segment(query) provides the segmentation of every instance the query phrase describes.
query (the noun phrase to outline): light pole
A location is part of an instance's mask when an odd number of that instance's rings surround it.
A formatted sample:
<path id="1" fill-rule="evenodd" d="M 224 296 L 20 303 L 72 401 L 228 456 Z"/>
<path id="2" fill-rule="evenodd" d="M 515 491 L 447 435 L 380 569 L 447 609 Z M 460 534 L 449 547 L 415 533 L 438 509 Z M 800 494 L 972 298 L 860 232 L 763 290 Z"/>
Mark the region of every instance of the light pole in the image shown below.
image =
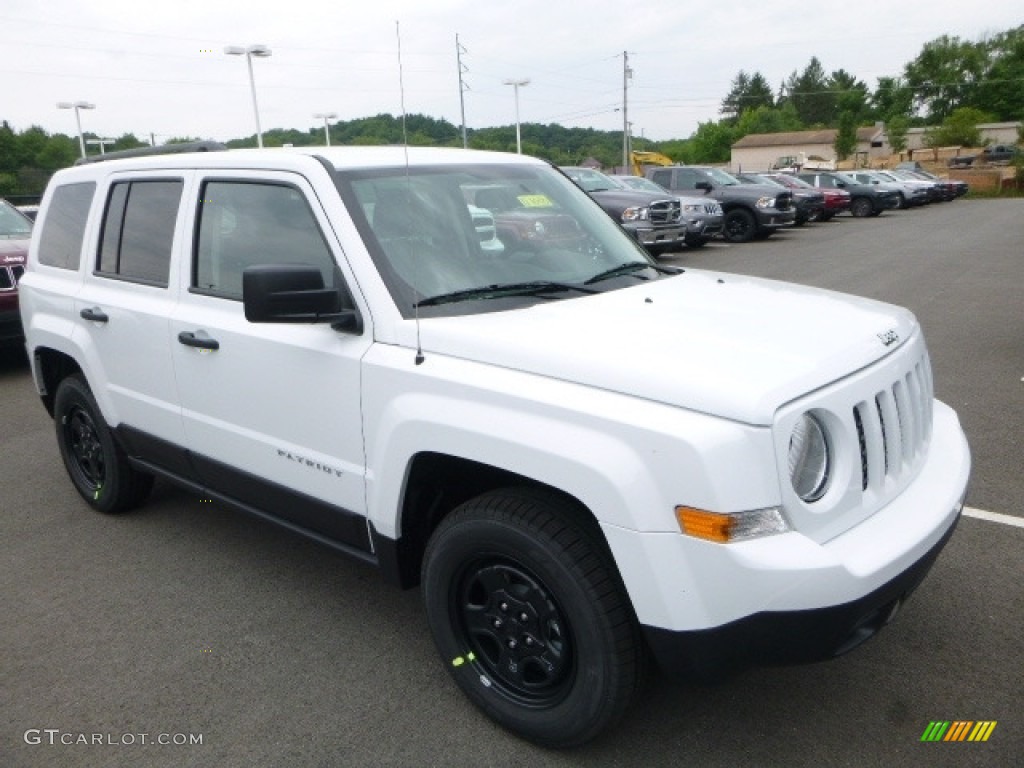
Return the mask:
<path id="1" fill-rule="evenodd" d="M 312 116 L 315 118 L 320 119 L 322 118 L 324 122 L 324 129 L 326 146 L 330 146 L 330 138 L 328 120 L 337 118 L 337 114 L 333 112 L 327 113 L 317 113 Z"/>
<path id="2" fill-rule="evenodd" d="M 265 45 L 255 44 L 247 47 L 233 46 L 224 47 L 224 53 L 230 55 L 245 55 L 247 63 L 257 134 L 258 147 L 263 149 L 263 144 L 253 71 L 252 62 L 253 57 L 263 58 L 270 57 L 272 53 L 271 49 Z"/>
<path id="3" fill-rule="evenodd" d="M 74 109 L 75 113 L 80 146 L 81 158 L 86 158 L 85 142 L 80 119 L 80 110 L 85 109 L 90 110 L 95 108 L 95 104 L 83 101 L 75 102 L 59 102 L 56 106 L 60 109 Z"/>
<path id="4" fill-rule="evenodd" d="M 504 80 L 504 85 L 509 85 L 514 86 L 516 123 L 516 133 L 517 153 L 522 154 L 521 143 L 520 128 L 519 105 L 519 98 L 518 93 L 519 87 L 528 85 L 531 79 L 511 80 Z"/>

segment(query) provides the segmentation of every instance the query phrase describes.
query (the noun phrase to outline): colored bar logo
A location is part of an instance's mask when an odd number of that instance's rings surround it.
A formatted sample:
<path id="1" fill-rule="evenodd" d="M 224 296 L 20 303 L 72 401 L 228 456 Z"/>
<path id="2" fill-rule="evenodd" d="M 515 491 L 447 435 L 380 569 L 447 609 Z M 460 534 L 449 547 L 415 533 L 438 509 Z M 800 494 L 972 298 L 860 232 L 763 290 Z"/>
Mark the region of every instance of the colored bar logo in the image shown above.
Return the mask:
<path id="1" fill-rule="evenodd" d="M 988 740 L 997 725 L 997 721 L 931 721 L 922 735 L 920 741 L 925 742 L 961 742 L 965 741 L 974 742 L 983 742 Z"/>

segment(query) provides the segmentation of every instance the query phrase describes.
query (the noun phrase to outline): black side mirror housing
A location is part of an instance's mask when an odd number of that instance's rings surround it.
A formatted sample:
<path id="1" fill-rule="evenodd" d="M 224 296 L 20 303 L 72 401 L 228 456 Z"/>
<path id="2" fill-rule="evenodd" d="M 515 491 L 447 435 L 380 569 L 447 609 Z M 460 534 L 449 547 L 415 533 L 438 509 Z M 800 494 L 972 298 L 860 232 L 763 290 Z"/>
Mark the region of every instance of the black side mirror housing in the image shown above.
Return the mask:
<path id="1" fill-rule="evenodd" d="M 337 287 L 326 288 L 319 268 L 313 265 L 293 264 L 273 264 L 248 267 L 242 273 L 243 304 L 246 320 L 255 323 L 330 323 L 335 330 L 359 334 L 363 328 L 361 317 L 344 285 L 340 272 L 335 267 L 335 282 Z"/>
<path id="2" fill-rule="evenodd" d="M 713 187 L 710 181 L 697 181 L 694 188 L 708 192 L 712 191 Z"/>

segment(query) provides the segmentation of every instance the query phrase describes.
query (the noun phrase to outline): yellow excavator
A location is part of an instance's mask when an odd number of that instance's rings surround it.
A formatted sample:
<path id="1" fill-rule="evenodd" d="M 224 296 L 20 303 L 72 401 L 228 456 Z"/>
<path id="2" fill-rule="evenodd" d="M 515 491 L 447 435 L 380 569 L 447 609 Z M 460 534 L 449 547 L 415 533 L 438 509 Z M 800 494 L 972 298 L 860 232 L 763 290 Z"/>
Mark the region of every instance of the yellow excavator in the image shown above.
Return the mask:
<path id="1" fill-rule="evenodd" d="M 638 176 L 645 176 L 645 166 L 671 166 L 677 164 L 670 158 L 660 153 L 651 151 L 639 151 L 635 150 L 630 152 L 630 162 L 632 174 Z"/>

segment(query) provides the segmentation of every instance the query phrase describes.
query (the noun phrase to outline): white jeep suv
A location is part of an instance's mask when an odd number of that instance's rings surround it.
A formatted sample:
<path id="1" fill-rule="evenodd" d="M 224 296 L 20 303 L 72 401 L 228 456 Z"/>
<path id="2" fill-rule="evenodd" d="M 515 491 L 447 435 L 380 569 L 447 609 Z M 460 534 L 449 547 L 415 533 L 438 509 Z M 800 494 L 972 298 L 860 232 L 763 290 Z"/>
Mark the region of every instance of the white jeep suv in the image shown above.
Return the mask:
<path id="1" fill-rule="evenodd" d="M 186 153 L 109 159 L 58 172 L 45 192 L 21 290 L 24 327 L 36 388 L 55 422 L 56 439 L 73 486 L 91 508 L 113 514 L 142 503 L 156 475 L 299 532 L 374 565 L 403 588 L 421 583 L 429 624 L 443 663 L 472 701 L 500 724 L 544 746 L 580 745 L 623 713 L 651 656 L 665 670 L 705 675 L 745 664 L 825 659 L 850 650 L 883 626 L 924 576 L 958 521 L 970 470 L 969 450 L 954 411 L 936 400 L 922 330 L 909 311 L 876 302 L 782 283 L 660 266 L 570 180 L 543 162 L 523 156 L 442 149 L 340 148 Z M 512 189 L 516 212 L 502 209 L 495 235 L 480 236 L 481 188 Z"/>

